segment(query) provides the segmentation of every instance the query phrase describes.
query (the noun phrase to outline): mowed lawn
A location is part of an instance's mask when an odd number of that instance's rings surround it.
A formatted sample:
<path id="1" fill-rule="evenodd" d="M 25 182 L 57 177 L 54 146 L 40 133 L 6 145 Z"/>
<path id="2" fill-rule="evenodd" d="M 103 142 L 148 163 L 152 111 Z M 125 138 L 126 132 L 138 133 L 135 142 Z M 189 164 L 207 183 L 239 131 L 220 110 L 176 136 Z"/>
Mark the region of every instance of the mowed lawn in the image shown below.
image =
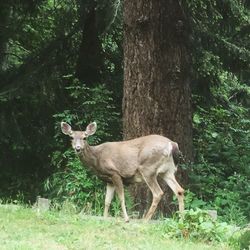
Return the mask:
<path id="1" fill-rule="evenodd" d="M 27 250 L 44 250 L 73 249 L 132 249 L 150 249 L 148 250 L 167 249 L 184 250 L 207 249 L 216 250 L 231 249 L 225 244 L 221 243 L 213 244 L 193 242 L 186 240 L 182 240 L 170 239 L 167 234 L 159 230 L 162 222 L 156 222 L 146 223 L 140 220 L 132 221 L 128 223 L 123 222 L 122 218 L 104 219 L 97 217 L 54 211 L 44 212 L 40 212 L 35 209 L 12 205 L 0 205 L 0 250 L 6 250 L 18 249 Z"/>

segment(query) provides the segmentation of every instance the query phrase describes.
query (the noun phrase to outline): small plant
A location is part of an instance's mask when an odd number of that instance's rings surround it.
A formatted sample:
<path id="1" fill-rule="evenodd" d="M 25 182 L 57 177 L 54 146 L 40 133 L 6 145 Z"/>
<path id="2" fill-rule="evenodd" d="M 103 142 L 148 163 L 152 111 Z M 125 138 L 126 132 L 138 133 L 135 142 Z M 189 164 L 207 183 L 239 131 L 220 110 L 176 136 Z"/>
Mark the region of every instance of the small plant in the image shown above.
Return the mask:
<path id="1" fill-rule="evenodd" d="M 250 230 L 249 228 L 240 236 L 239 241 L 239 245 L 241 250 L 249 250 L 250 248 Z"/>
<path id="2" fill-rule="evenodd" d="M 185 193 L 185 207 L 188 211 L 190 209 L 194 209 L 201 208 L 199 209 L 208 208 L 208 203 L 203 200 L 200 198 L 198 198 L 196 194 L 189 190 L 186 190 Z M 174 199 L 176 199 L 175 196 Z"/>
<path id="3" fill-rule="evenodd" d="M 103 190 L 104 186 L 102 182 L 90 173 L 87 168 L 83 166 L 72 150 L 66 150 L 62 156 L 66 162 L 64 168 L 54 173 L 51 177 L 47 179 L 44 186 L 47 193 L 52 200 L 57 203 L 72 202 L 77 205 L 79 210 L 91 211 L 95 211 L 95 213 L 100 214 L 103 208 L 104 194 Z"/>
<path id="4" fill-rule="evenodd" d="M 205 210 L 196 209 L 196 210 L 190 209 L 192 210 L 187 210 L 182 214 L 178 214 L 172 219 L 166 219 L 166 222 L 164 224 L 164 230 L 167 235 L 172 237 L 179 238 L 202 241 L 225 241 L 229 240 L 232 236 L 236 229 L 235 227 L 227 224 L 228 223 L 215 221 Z"/>

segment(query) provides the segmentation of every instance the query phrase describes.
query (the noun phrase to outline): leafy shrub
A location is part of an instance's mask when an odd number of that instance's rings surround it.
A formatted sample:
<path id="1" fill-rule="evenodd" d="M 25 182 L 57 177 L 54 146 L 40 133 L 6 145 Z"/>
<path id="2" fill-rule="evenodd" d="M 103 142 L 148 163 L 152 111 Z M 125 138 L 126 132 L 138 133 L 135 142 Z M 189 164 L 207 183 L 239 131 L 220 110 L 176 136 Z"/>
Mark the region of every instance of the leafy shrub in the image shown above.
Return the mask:
<path id="1" fill-rule="evenodd" d="M 185 200 L 185 209 L 189 210 L 192 209 L 201 208 L 199 209 L 206 208 L 208 209 L 208 203 L 199 198 L 198 198 L 196 194 L 189 190 L 186 190 L 185 193 L 184 202 Z M 176 195 L 175 197 L 174 195 L 174 200 L 177 201 Z M 177 203 L 176 204 L 177 206 Z"/>
<path id="2" fill-rule="evenodd" d="M 196 194 L 198 198 L 204 201 L 217 209 L 219 214 L 228 222 L 235 222 L 239 224 L 245 224 L 250 217 L 250 205 L 248 201 L 250 192 L 249 168 L 250 164 L 250 132 L 249 128 L 250 122 L 249 112 L 247 99 L 250 97 L 250 88 L 242 83 L 234 76 L 226 72 L 220 74 L 220 84 L 215 86 L 211 87 L 211 94 L 213 98 L 209 105 L 203 106 L 205 102 L 201 97 L 195 99 L 197 103 L 197 108 L 193 118 L 194 124 L 194 146 L 196 150 L 196 157 L 195 162 L 190 172 L 190 190 Z"/>
<path id="3" fill-rule="evenodd" d="M 226 221 L 230 223 L 236 223 L 240 225 L 244 225 L 247 221 L 247 215 L 249 218 L 249 213 L 250 205 L 248 201 L 250 192 L 250 186 L 248 183 L 247 177 L 238 174 L 234 174 L 236 175 L 231 176 L 223 183 L 224 187 L 216 190 L 215 194 L 215 198 L 213 202 L 211 202 L 215 209 L 217 209 L 219 215 Z"/>
<path id="4" fill-rule="evenodd" d="M 166 220 L 163 226 L 164 231 L 168 236 L 176 238 L 183 238 L 192 240 L 207 241 L 226 241 L 230 239 L 233 235 L 233 233 L 238 229 L 233 226 L 226 224 L 228 223 L 215 221 L 205 210 L 196 209 L 196 210 L 190 209 L 192 210 L 186 210 L 182 215 L 178 214 L 172 219 L 166 219 Z"/>
<path id="5" fill-rule="evenodd" d="M 55 172 L 51 177 L 46 180 L 45 185 L 45 189 L 48 193 L 49 197 L 56 203 L 64 204 L 65 201 L 69 201 L 75 204 L 80 208 L 89 212 L 89 210 L 94 211 L 97 213 L 100 213 L 102 209 L 104 200 L 104 187 L 103 183 L 94 176 L 88 171 L 86 166 L 83 166 L 79 159 L 75 155 L 75 154 L 72 150 L 68 150 L 63 153 L 62 157 L 64 158 L 66 166 L 60 167 L 59 171 Z"/>
<path id="6" fill-rule="evenodd" d="M 250 247 L 250 231 L 249 229 L 247 230 L 241 235 L 239 239 L 239 243 L 240 249 L 244 250 L 242 249 L 248 250 Z"/>

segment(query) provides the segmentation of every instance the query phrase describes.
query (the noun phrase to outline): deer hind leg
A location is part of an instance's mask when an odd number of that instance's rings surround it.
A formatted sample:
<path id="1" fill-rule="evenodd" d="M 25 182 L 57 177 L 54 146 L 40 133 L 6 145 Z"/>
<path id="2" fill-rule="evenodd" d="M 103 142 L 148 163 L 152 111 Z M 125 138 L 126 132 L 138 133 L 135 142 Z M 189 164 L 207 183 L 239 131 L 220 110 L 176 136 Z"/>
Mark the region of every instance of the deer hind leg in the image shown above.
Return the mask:
<path id="1" fill-rule="evenodd" d="M 173 173 L 167 173 L 161 177 L 166 181 L 166 182 L 168 185 L 172 190 L 177 197 L 179 206 L 179 211 L 182 212 L 184 211 L 184 190 L 179 184 L 176 180 L 176 179 Z"/>
<path id="2" fill-rule="evenodd" d="M 121 177 L 118 175 L 116 174 L 112 176 L 112 180 L 115 187 L 115 189 L 117 193 L 120 200 L 121 206 L 123 213 L 123 217 L 124 215 L 125 222 L 129 222 L 129 217 L 128 217 L 125 204 L 124 191 L 123 183 Z"/>
<path id="3" fill-rule="evenodd" d="M 153 197 L 152 203 L 147 213 L 144 218 L 147 221 L 151 219 L 160 201 L 163 194 L 163 192 L 159 185 L 157 181 L 157 176 L 155 175 L 147 176 L 142 174 L 143 177 L 145 181 L 152 193 Z"/>
<path id="4" fill-rule="evenodd" d="M 114 196 L 115 188 L 113 184 L 108 183 L 106 189 L 105 203 L 104 216 L 105 218 L 108 217 L 109 212 L 109 208 L 112 200 Z"/>

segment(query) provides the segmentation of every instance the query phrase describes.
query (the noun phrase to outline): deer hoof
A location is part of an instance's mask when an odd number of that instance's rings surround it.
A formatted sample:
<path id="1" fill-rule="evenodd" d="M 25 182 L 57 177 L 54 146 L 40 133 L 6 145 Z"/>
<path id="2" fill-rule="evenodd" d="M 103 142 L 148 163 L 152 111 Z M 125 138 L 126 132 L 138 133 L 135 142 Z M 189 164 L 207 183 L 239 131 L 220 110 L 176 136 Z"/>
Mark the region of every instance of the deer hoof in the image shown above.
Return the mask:
<path id="1" fill-rule="evenodd" d="M 128 223 L 129 222 L 129 218 L 125 218 L 125 222 Z"/>

